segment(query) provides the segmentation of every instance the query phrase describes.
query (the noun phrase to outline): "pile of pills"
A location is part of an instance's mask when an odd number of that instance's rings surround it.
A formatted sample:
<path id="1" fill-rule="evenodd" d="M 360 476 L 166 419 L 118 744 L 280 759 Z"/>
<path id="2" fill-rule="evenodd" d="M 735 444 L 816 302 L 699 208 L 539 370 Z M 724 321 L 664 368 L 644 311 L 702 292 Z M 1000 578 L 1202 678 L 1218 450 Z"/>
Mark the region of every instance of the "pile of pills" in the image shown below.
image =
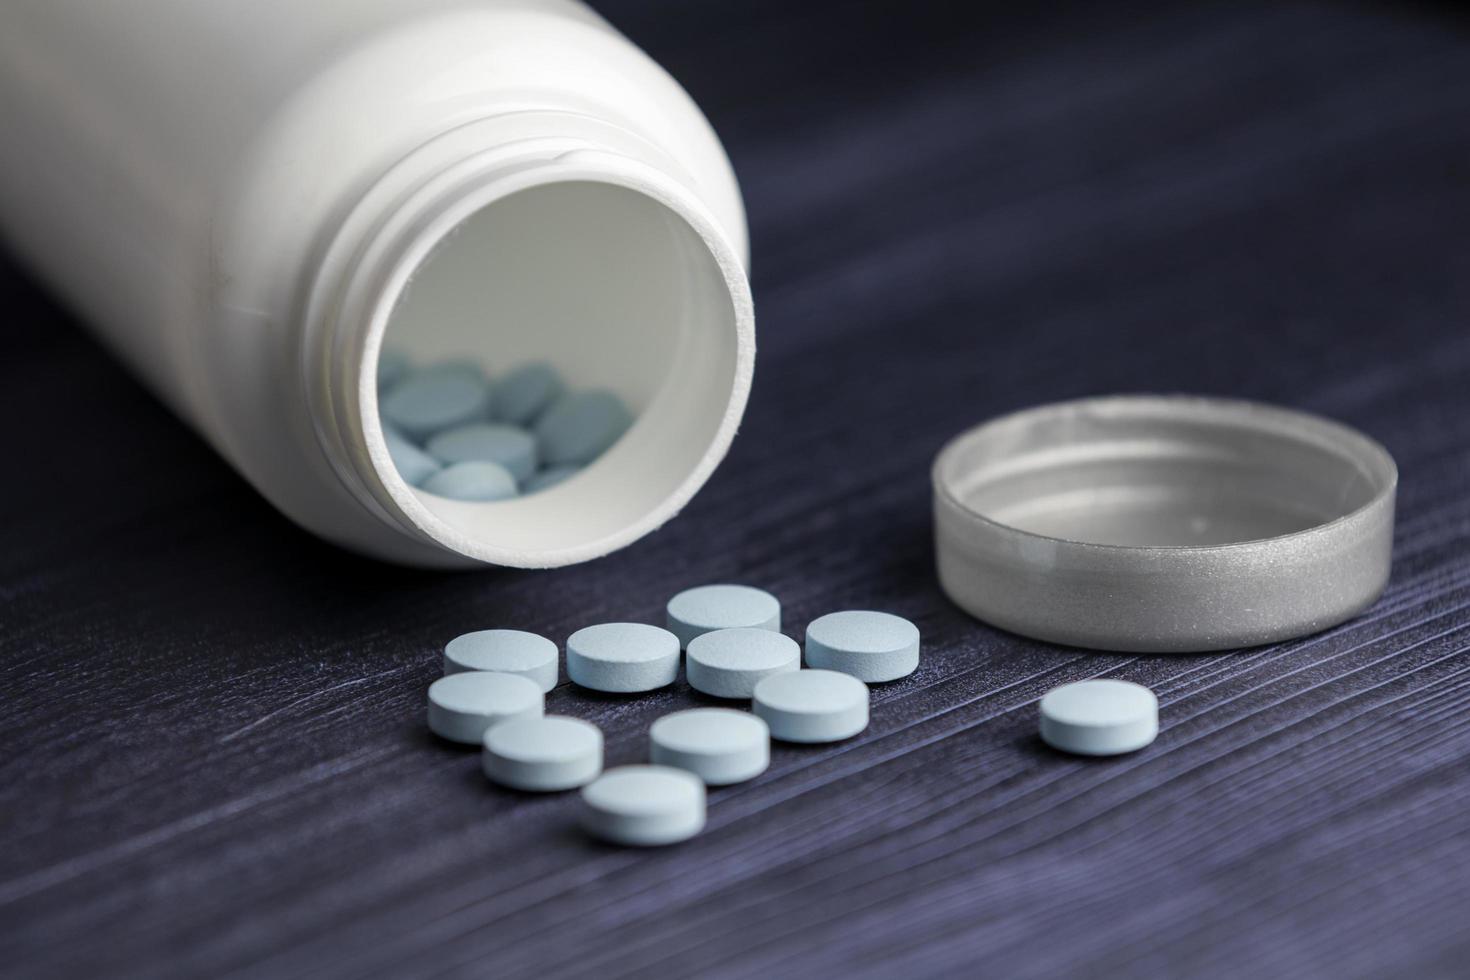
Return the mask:
<path id="1" fill-rule="evenodd" d="M 608 450 L 632 425 L 633 417 L 619 397 L 607 391 L 569 391 L 555 370 L 545 363 L 529 363 L 492 382 L 480 365 L 459 359 L 416 368 L 401 351 L 384 350 L 379 359 L 378 379 L 380 418 L 391 459 L 404 481 L 431 494 L 467 501 L 498 501 L 543 491 L 569 479 Z"/>
<path id="2" fill-rule="evenodd" d="M 803 669 L 800 644 L 781 633 L 781 603 L 766 591 L 739 585 L 711 585 L 683 591 L 668 602 L 665 627 L 639 623 L 602 623 L 576 630 L 566 641 L 567 677 L 577 688 L 624 695 L 658 690 L 676 682 L 683 661 L 691 687 L 714 697 L 749 704 L 750 711 L 733 706 L 696 708 L 663 715 L 649 729 L 648 764 L 603 770 L 603 735 L 594 724 L 572 717 L 545 715 L 544 698 L 559 682 L 559 650 L 550 639 L 519 630 L 489 629 L 457 636 L 443 650 L 443 672 L 428 690 L 428 727 L 443 739 L 481 746 L 483 771 L 494 783 L 527 793 L 582 789 L 582 824 L 590 834 L 613 843 L 638 846 L 668 845 L 696 835 L 705 824 L 706 786 L 725 786 L 756 778 L 769 767 L 771 739 L 807 744 L 840 741 L 862 732 L 868 723 L 868 681 L 890 681 L 914 672 L 919 663 L 918 629 L 900 617 L 870 612 L 833 613 L 813 622 L 807 633 L 808 651 L 818 650 L 822 669 Z"/>
<path id="3" fill-rule="evenodd" d="M 637 623 L 603 623 L 577 630 L 566 642 L 567 675 L 574 685 L 591 691 L 624 694 L 653 691 L 675 683 L 683 659 L 690 687 L 712 697 L 750 704 L 750 710 L 720 705 L 675 711 L 657 719 L 649 730 L 648 763 L 603 770 L 604 740 L 598 727 L 582 719 L 544 715 L 544 697 L 559 681 L 557 645 L 546 638 L 519 630 L 491 629 L 458 636 L 444 649 L 443 674 L 428 690 L 428 727 L 446 740 L 481 746 L 483 771 L 494 783 L 523 792 L 557 792 L 581 788 L 581 824 L 589 834 L 612 843 L 635 846 L 671 845 L 700 833 L 706 821 L 706 789 L 752 780 L 768 769 L 771 739 L 798 744 L 832 743 L 861 734 L 869 722 L 869 685 L 908 677 L 920 664 L 920 636 L 916 625 L 901 617 L 874 611 L 836 611 L 813 620 L 805 631 L 805 650 L 781 631 L 781 606 L 772 594 L 742 585 L 711 585 L 688 590 L 668 601 L 666 627 Z M 1075 754 L 1099 756 L 1137 751 L 1157 735 L 1157 699 L 1146 688 L 1118 680 L 1090 680 L 1055 688 L 1041 700 L 1041 737 L 1048 745 Z"/>

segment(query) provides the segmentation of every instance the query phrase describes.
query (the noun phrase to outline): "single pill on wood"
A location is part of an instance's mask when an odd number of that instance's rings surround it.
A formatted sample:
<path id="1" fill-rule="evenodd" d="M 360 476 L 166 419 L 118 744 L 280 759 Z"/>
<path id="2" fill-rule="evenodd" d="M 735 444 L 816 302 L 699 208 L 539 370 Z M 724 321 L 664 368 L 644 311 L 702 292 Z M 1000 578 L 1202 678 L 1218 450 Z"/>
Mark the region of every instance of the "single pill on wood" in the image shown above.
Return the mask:
<path id="1" fill-rule="evenodd" d="M 522 486 L 523 494 L 530 494 L 549 489 L 559 484 L 581 472 L 582 467 L 574 465 L 563 465 L 540 470 L 531 476 Z"/>
<path id="2" fill-rule="evenodd" d="M 591 391 L 565 395 L 552 405 L 536 423 L 535 432 L 540 445 L 542 457 L 548 465 L 589 463 L 611 447 L 632 425 L 632 415 L 617 396 L 605 391 Z"/>
<path id="3" fill-rule="evenodd" d="M 796 642 L 783 634 L 764 628 L 740 628 L 718 630 L 701 634 L 688 643 L 686 669 L 688 682 L 694 689 L 715 697 L 742 699 L 750 699 L 757 683 L 767 676 L 800 669 L 801 649 Z"/>
<path id="4" fill-rule="evenodd" d="M 398 383 L 380 402 L 381 415 L 411 439 L 424 441 L 438 431 L 486 418 L 490 402 L 490 388 L 484 377 L 467 368 L 452 369 L 441 366 L 421 370 Z"/>
<path id="5" fill-rule="evenodd" d="M 539 686 L 525 677 L 490 672 L 465 672 L 442 677 L 431 684 L 428 691 L 428 723 L 431 730 L 443 738 L 462 743 L 479 744 L 488 729 L 502 722 L 541 716 L 544 709 L 544 696 Z"/>
<path id="6" fill-rule="evenodd" d="M 1153 743 L 1158 731 L 1158 701 L 1152 690 L 1137 684 L 1113 679 L 1094 679 L 1064 685 L 1049 691 L 1040 701 L 1040 731 L 1042 739 L 1054 748 L 1076 754 L 1099 756 L 1129 753 Z"/>
<path id="7" fill-rule="evenodd" d="M 441 469 L 440 463 L 390 427 L 384 425 L 383 432 L 390 458 L 401 478 L 411 486 L 421 486 L 423 482 Z"/>
<path id="8" fill-rule="evenodd" d="M 428 441 L 426 448 L 429 454 L 444 464 L 452 464 L 477 461 L 498 463 L 509 471 L 519 484 L 532 476 L 538 465 L 537 445 L 533 436 L 525 430 L 514 426 L 489 423 L 473 423 L 439 432 Z"/>
<path id="9" fill-rule="evenodd" d="M 668 631 L 651 625 L 634 623 L 609 623 L 582 628 L 569 637 L 566 646 L 568 676 L 574 683 L 592 690 L 616 693 L 649 691 L 672 684 L 677 677 L 680 652 L 678 638 Z"/>
<path id="10" fill-rule="evenodd" d="M 444 652 L 444 671 L 446 675 L 468 671 L 489 671 L 522 676 L 536 683 L 543 692 L 550 692 L 556 685 L 559 673 L 557 645 L 549 639 L 526 631 L 506 629 L 491 629 L 467 633 L 453 639 L 446 646 Z"/>
<path id="11" fill-rule="evenodd" d="M 482 767 L 488 778 L 504 786 L 527 791 L 552 792 L 573 789 L 587 784 L 601 774 L 603 762 L 603 735 L 592 723 L 565 716 L 544 716 L 500 723 L 486 732 L 483 741 Z"/>
<path id="12" fill-rule="evenodd" d="M 658 846 L 676 843 L 693 837 L 704 827 L 706 816 L 706 796 L 703 782 L 691 773 L 671 767 L 651 765 L 633 765 L 609 770 L 582 790 L 584 829 L 593 836 L 612 843 L 636 846 Z"/>
<path id="13" fill-rule="evenodd" d="M 769 764 L 769 727 L 759 718 L 746 712 L 723 708 L 697 708 L 668 714 L 655 721 L 650 730 L 650 759 L 652 763 L 686 770 L 698 776 L 708 785 L 727 785 L 751 779 L 765 771 Z"/>
<path id="14" fill-rule="evenodd" d="M 887 613 L 871 611 L 844 611 L 825 615 L 811 622 L 805 633 L 805 651 L 807 665 L 814 668 L 842 671 L 868 683 L 891 681 L 911 674 L 918 666 L 920 654 L 920 635 L 916 626 L 908 620 Z"/>
<path id="15" fill-rule="evenodd" d="M 492 400 L 494 416 L 500 420 L 520 425 L 529 425 L 560 397 L 564 389 L 560 376 L 549 364 L 537 362 L 524 365 L 500 379 L 496 383 Z"/>
<path id="16" fill-rule="evenodd" d="M 869 714 L 869 697 L 867 685 L 848 674 L 827 670 L 804 669 L 770 676 L 757 683 L 753 695 L 754 713 L 768 723 L 772 738 L 799 743 L 816 743 L 837 741 L 854 736 L 866 728 Z"/>
<path id="17" fill-rule="evenodd" d="M 780 632 L 781 608 L 779 600 L 764 590 L 743 585 L 717 584 L 696 587 L 682 591 L 669 600 L 666 609 L 667 627 L 678 636 L 682 646 L 687 647 L 696 636 L 716 630 L 738 628 L 756 628 Z"/>
<path id="18" fill-rule="evenodd" d="M 420 486 L 424 491 L 448 498 L 467 501 L 490 502 L 518 497 L 517 484 L 512 474 L 500 464 L 491 462 L 467 462 L 451 465 L 427 477 Z"/>
<path id="19" fill-rule="evenodd" d="M 385 392 L 411 373 L 412 365 L 410 358 L 401 350 L 385 347 L 380 350 L 377 367 L 377 385 L 380 394 Z"/>

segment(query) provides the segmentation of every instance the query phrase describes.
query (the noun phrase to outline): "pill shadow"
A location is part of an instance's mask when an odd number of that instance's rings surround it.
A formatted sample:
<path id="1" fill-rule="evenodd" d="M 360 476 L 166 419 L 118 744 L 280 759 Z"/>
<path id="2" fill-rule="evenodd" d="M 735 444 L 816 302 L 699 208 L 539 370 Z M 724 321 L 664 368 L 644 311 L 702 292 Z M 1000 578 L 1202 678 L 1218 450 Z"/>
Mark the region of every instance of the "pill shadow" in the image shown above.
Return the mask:
<path id="1" fill-rule="evenodd" d="M 481 749 L 475 746 L 461 745 L 429 736 L 450 754 L 457 748 L 466 750 L 458 753 L 467 762 L 460 771 L 460 778 L 466 787 L 489 798 L 509 805 L 518 806 L 535 802 L 551 805 L 558 800 L 565 804 L 577 797 L 580 787 L 559 791 L 527 790 L 506 786 L 494 781 L 486 774 L 480 761 Z"/>
<path id="2" fill-rule="evenodd" d="M 719 707 L 748 712 L 752 711 L 752 703 L 750 699 L 744 699 L 724 698 L 704 693 L 686 685 L 684 685 L 681 691 L 695 707 Z"/>
<path id="3" fill-rule="evenodd" d="M 584 857 L 600 857 L 616 855 L 631 856 L 635 859 L 641 855 L 672 851 L 678 847 L 641 847 L 609 843 L 594 837 L 583 829 L 574 815 L 569 815 L 565 821 L 548 830 L 547 835 L 548 842 L 563 846 Z"/>
<path id="4" fill-rule="evenodd" d="M 674 689 L 673 685 L 651 691 L 633 692 L 604 692 L 581 687 L 569 682 L 562 682 L 551 694 L 571 696 L 576 702 L 585 702 L 614 705 L 635 702 L 664 694 Z M 553 695 L 548 694 L 548 700 Z"/>
<path id="5" fill-rule="evenodd" d="M 544 803 L 549 805 L 561 800 L 564 804 L 577 798 L 580 787 L 559 791 L 527 790 L 506 786 L 496 782 L 488 777 L 479 763 L 465 768 L 463 776 L 465 783 L 489 798 L 517 806 L 537 802 Z"/>
<path id="6" fill-rule="evenodd" d="M 404 730 L 409 740 L 415 747 L 434 749 L 444 756 L 461 756 L 478 755 L 482 749 L 482 745 L 458 742 L 439 735 L 426 727 L 420 719 L 411 726 L 405 725 Z"/>
<path id="7" fill-rule="evenodd" d="M 1148 747 L 1131 752 L 1112 755 L 1098 756 L 1067 752 L 1053 747 L 1044 741 L 1039 734 L 1019 735 L 1011 741 L 1022 755 L 1051 764 L 1061 761 L 1068 761 L 1093 766 L 1103 766 L 1131 759 L 1146 751 Z"/>

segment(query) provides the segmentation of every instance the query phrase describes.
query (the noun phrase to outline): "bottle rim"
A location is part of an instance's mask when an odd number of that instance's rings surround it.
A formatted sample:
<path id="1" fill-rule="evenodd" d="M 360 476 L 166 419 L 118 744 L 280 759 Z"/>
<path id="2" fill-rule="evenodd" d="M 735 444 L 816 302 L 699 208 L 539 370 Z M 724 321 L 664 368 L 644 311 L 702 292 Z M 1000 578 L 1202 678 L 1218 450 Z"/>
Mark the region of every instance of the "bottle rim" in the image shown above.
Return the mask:
<path id="1" fill-rule="evenodd" d="M 754 367 L 754 310 L 741 254 L 682 175 L 650 162 L 640 145 L 611 148 L 610 141 L 565 135 L 527 135 L 468 154 L 452 146 L 431 147 L 403 162 L 360 203 L 329 250 L 312 304 L 320 331 L 308 331 L 303 368 L 317 434 L 335 470 L 353 496 L 394 533 L 397 557 L 418 563 L 462 568 L 483 563 L 516 567 L 559 567 L 599 557 L 634 542 L 670 519 L 693 497 L 728 451 L 748 398 Z M 377 407 L 377 363 L 392 316 L 410 281 L 437 248 L 473 217 L 513 195 L 562 183 L 591 183 L 632 192 L 666 211 L 698 245 L 710 267 L 708 301 L 724 307 L 720 320 L 733 335 L 719 341 L 729 352 L 727 368 L 703 396 L 703 410 L 713 424 L 696 434 L 670 428 L 678 405 L 648 407 L 664 416 L 665 442 L 697 439 L 677 480 L 646 489 L 629 486 L 636 460 L 609 467 L 607 491 L 644 498 L 601 527 L 572 513 L 595 505 L 596 486 L 573 493 L 552 491 L 518 501 L 485 505 L 443 505 L 404 482 L 391 461 Z M 662 452 L 656 431 L 633 438 L 643 419 L 626 440 L 652 460 Z M 483 529 L 515 526 L 508 541 Z M 544 547 L 524 526 L 546 528 Z M 498 518 L 482 521 L 485 507 L 497 508 Z M 582 534 L 567 529 L 568 520 L 585 528 Z"/>

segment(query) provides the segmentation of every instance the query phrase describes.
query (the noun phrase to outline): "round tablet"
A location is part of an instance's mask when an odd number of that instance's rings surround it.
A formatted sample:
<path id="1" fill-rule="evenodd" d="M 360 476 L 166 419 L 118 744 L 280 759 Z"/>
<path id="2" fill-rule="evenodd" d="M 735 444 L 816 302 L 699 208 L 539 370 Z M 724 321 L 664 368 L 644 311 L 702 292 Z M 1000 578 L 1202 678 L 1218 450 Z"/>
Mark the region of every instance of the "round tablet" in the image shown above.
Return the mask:
<path id="1" fill-rule="evenodd" d="M 710 785 L 726 785 L 751 779 L 765 771 L 769 764 L 769 727 L 759 718 L 746 712 L 723 708 L 700 708 L 671 713 L 656 720 L 650 730 L 650 759 L 654 764 L 670 766 L 691 772 Z"/>
<path id="2" fill-rule="evenodd" d="M 380 402 L 381 415 L 411 439 L 424 440 L 439 430 L 484 418 L 489 410 L 490 389 L 482 374 L 471 368 L 437 366 L 422 370 L 397 383 Z"/>
<path id="3" fill-rule="evenodd" d="M 680 592 L 668 602 L 666 610 L 668 628 L 678 636 L 682 646 L 686 647 L 696 636 L 716 630 L 739 628 L 756 628 L 780 632 L 781 604 L 772 594 L 759 589 L 742 585 L 719 584 L 696 587 Z"/>
<path id="4" fill-rule="evenodd" d="M 564 386 L 557 372 L 548 364 L 537 362 L 524 365 L 497 381 L 493 397 L 493 410 L 496 418 L 519 425 L 529 425 L 562 394 Z"/>
<path id="5" fill-rule="evenodd" d="M 504 722 L 486 732 L 483 739 L 482 767 L 489 778 L 502 785 L 521 790 L 555 792 L 586 785 L 601 773 L 603 761 L 603 736 L 595 725 L 578 719 L 561 716 L 545 716 Z"/>
<path id="6" fill-rule="evenodd" d="M 491 462 L 465 462 L 449 466 L 432 474 L 423 481 L 421 488 L 426 492 L 457 500 L 486 502 L 510 499 L 518 496 L 517 484 L 511 473 L 499 464 Z"/>
<path id="7" fill-rule="evenodd" d="M 825 670 L 803 669 L 767 677 L 756 685 L 753 695 L 754 713 L 768 723 L 772 737 L 780 740 L 801 743 L 835 742 L 856 735 L 868 725 L 868 686 L 849 674 Z"/>
<path id="8" fill-rule="evenodd" d="M 433 458 L 390 427 L 385 426 L 383 432 L 389 455 L 401 478 L 411 486 L 419 486 L 427 479 L 439 471 L 441 467 L 439 461 Z"/>
<path id="9" fill-rule="evenodd" d="M 1141 685 L 1115 679 L 1095 679 L 1063 685 L 1048 692 L 1040 701 L 1040 729 L 1042 740 L 1056 749 L 1077 754 L 1097 756 L 1120 754 L 1139 750 L 1154 741 L 1158 730 L 1158 703 L 1154 693 Z"/>
<path id="10" fill-rule="evenodd" d="M 686 671 L 690 687 L 712 696 L 737 699 L 751 699 L 756 684 L 767 676 L 800 669 L 801 649 L 796 642 L 783 634 L 768 629 L 741 628 L 718 630 L 701 634 L 688 643 Z"/>
<path id="11" fill-rule="evenodd" d="M 611 447 L 632 425 L 633 418 L 624 404 L 616 395 L 605 391 L 588 391 L 563 396 L 554 403 L 536 423 L 535 433 L 539 441 L 542 455 L 548 465 L 589 463 Z"/>
<path id="12" fill-rule="evenodd" d="M 911 674 L 919 664 L 920 635 L 916 626 L 907 620 L 887 613 L 871 611 L 845 611 L 827 614 L 811 622 L 805 633 L 806 662 L 809 667 L 838 671 L 849 674 L 868 684 L 891 681 Z"/>
<path id="13" fill-rule="evenodd" d="M 668 845 L 691 838 L 703 828 L 706 816 L 705 784 L 697 777 L 681 769 L 652 765 L 635 765 L 611 769 L 582 790 L 584 828 L 594 836 L 613 843 L 640 846 Z"/>
<path id="14" fill-rule="evenodd" d="M 558 648 L 552 641 L 536 634 L 519 630 L 492 629 L 468 633 L 455 638 L 446 645 L 444 652 L 444 671 L 446 675 L 468 671 L 490 671 L 523 676 L 537 684 L 543 692 L 550 692 L 556 685 L 558 678 Z"/>
<path id="15" fill-rule="evenodd" d="M 574 633 L 568 638 L 566 646 L 568 676 L 576 684 L 593 690 L 617 693 L 649 691 L 672 684 L 677 677 L 680 651 L 677 637 L 666 630 L 651 625 L 634 623 L 611 623 L 587 627 Z"/>
<path id="16" fill-rule="evenodd" d="M 535 683 L 523 677 L 506 674 L 483 672 L 466 672 L 443 677 L 432 683 L 428 690 L 428 723 L 431 730 L 443 738 L 462 743 L 478 744 L 488 729 L 503 722 L 540 716 L 544 709 L 544 694 Z"/>
<path id="17" fill-rule="evenodd" d="M 529 432 L 516 426 L 487 423 L 473 423 L 442 431 L 432 437 L 425 446 L 429 454 L 445 464 L 481 461 L 497 463 L 506 468 L 519 484 L 532 476 L 538 465 L 537 446 L 534 438 Z"/>

